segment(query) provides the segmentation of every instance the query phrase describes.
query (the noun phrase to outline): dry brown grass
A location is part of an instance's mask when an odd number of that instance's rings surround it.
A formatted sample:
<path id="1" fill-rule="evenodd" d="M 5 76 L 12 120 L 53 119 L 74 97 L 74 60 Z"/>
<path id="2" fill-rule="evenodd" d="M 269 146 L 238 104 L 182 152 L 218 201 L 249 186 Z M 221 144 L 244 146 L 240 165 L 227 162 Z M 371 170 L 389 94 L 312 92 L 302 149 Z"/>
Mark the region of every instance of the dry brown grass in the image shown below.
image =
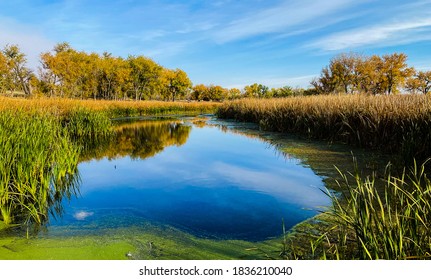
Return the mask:
<path id="1" fill-rule="evenodd" d="M 263 129 L 285 132 L 298 132 L 313 138 L 341 141 L 358 146 L 381 149 L 387 152 L 399 153 L 409 160 L 413 157 L 425 158 L 431 155 L 431 97 L 423 95 L 369 96 L 360 95 L 348 96 L 327 96 L 320 96 L 298 97 L 266 100 L 250 99 L 239 100 L 225 103 L 220 107 L 217 113 L 219 117 L 259 123 Z"/>
<path id="2" fill-rule="evenodd" d="M 47 98 L 26 99 L 18 98 L 0 97 L 0 111 L 7 109 L 17 109 L 22 108 L 26 110 L 47 110 L 61 114 L 66 113 L 77 108 L 84 108 L 97 111 L 101 111 L 105 113 L 110 117 L 136 116 L 145 115 L 174 114 L 203 113 L 213 113 L 221 103 L 213 102 L 174 102 L 152 101 L 118 101 L 96 100 L 86 100 Z"/>

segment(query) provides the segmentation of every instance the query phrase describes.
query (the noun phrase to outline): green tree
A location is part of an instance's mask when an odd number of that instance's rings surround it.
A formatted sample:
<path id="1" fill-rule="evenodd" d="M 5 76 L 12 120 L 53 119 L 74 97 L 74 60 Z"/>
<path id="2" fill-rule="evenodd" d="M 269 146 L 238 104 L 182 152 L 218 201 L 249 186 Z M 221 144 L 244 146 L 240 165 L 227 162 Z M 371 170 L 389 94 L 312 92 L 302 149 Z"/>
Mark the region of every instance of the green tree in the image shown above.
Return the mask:
<path id="1" fill-rule="evenodd" d="M 293 96 L 296 95 L 294 90 L 292 87 L 288 86 L 283 86 L 285 87 L 277 88 L 272 88 L 270 92 L 271 92 L 270 96 L 276 98 Z"/>

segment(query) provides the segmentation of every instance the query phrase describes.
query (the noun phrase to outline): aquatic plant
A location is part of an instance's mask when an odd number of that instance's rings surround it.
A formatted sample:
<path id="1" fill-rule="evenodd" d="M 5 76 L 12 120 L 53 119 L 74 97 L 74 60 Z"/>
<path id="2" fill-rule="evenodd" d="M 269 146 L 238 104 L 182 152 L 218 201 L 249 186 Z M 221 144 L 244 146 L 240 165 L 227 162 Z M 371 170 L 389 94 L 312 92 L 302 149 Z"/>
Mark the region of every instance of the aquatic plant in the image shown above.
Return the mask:
<path id="1" fill-rule="evenodd" d="M 100 111 L 93 111 L 89 109 L 82 107 L 78 107 L 66 112 L 62 115 L 60 117 L 62 127 L 66 130 L 70 137 L 74 140 L 81 140 L 87 142 L 97 141 L 99 138 L 109 136 L 112 132 L 112 126 L 111 121 L 106 115 L 106 114 Z"/>
<path id="2" fill-rule="evenodd" d="M 48 219 L 49 211 L 61 210 L 60 200 L 64 197 L 70 197 L 78 181 L 77 174 L 77 165 L 79 153 L 79 148 L 71 142 L 67 133 L 61 126 L 57 119 L 50 115 L 39 112 L 3 110 L 0 114 L 0 217 L 5 226 L 20 225 L 42 224 Z"/>
<path id="3" fill-rule="evenodd" d="M 347 175 L 340 172 L 344 179 L 340 184 L 348 191 L 340 196 L 332 192 L 327 192 L 332 201 L 332 206 L 327 213 L 331 218 L 331 222 L 334 226 L 331 231 L 323 235 L 327 241 L 325 245 L 327 249 L 323 251 L 326 257 L 326 251 L 332 257 L 349 259 L 353 258 L 366 259 L 427 259 L 431 257 L 431 182 L 425 172 L 426 163 L 419 166 L 415 163 L 409 171 L 405 171 L 400 177 L 389 175 L 383 180 L 384 186 L 383 190 L 376 186 L 376 179 L 372 177 L 362 178 L 356 174 Z M 329 237 L 337 237 L 331 241 Z M 355 183 L 350 183 L 352 177 Z"/>

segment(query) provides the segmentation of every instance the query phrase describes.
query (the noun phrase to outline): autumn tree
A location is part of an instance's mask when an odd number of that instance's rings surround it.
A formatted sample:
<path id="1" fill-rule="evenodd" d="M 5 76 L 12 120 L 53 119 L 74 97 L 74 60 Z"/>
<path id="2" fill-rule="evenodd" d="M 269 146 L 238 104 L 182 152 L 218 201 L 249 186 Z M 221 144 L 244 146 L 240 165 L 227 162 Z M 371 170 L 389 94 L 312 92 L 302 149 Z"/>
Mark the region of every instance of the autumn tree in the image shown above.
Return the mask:
<path id="1" fill-rule="evenodd" d="M 88 97 L 88 92 L 84 92 L 87 88 L 85 84 L 89 81 L 89 72 L 96 62 L 97 57 L 92 56 L 93 60 L 91 61 L 86 53 L 77 51 L 71 48 L 68 43 L 59 43 L 54 47 L 53 52 L 41 53 L 41 60 L 42 66 L 40 70 L 40 74 L 43 91 L 50 96 L 71 97 L 84 96 Z M 89 67 L 90 62 L 92 65 Z"/>
<path id="2" fill-rule="evenodd" d="M 199 84 L 192 87 L 191 98 L 193 100 L 200 101 L 206 99 L 210 100 L 209 99 L 208 87 L 203 84 Z"/>
<path id="3" fill-rule="evenodd" d="M 268 87 L 261 84 L 253 83 L 255 84 L 245 86 L 244 89 L 244 96 L 247 97 L 254 97 L 261 98 L 265 97 L 268 93 L 269 89 Z"/>
<path id="4" fill-rule="evenodd" d="M 221 101 L 227 98 L 228 92 L 228 90 L 218 85 L 211 85 L 208 90 L 209 92 L 209 100 L 205 100 L 207 101 L 211 100 L 212 101 Z"/>
<path id="5" fill-rule="evenodd" d="M 407 79 L 406 84 L 406 89 L 410 92 L 415 93 L 419 92 L 425 94 L 429 93 L 431 90 L 431 71 L 418 71 L 418 72 L 414 74 L 415 75 Z"/>
<path id="6" fill-rule="evenodd" d="M 383 80 L 386 86 L 385 91 L 387 94 L 396 93 L 398 92 L 398 87 L 404 85 L 406 79 L 410 77 L 414 72 L 412 68 L 408 67 L 407 62 L 407 55 L 402 53 L 396 53 L 389 55 L 383 55 L 383 64 L 382 68 Z"/>
<path id="7" fill-rule="evenodd" d="M 143 98 L 151 98 L 153 94 L 159 90 L 159 79 L 162 73 L 163 68 L 152 60 L 146 57 L 142 56 L 129 56 L 127 61 L 128 61 L 130 69 L 130 74 L 132 89 L 136 100 L 140 100 Z"/>
<path id="8" fill-rule="evenodd" d="M 31 95 L 31 90 L 30 81 L 33 76 L 31 70 L 26 67 L 26 63 L 27 61 L 24 53 L 22 53 L 17 45 L 7 45 L 3 50 L 3 55 L 6 61 L 6 69 L 8 70 L 5 75 L 6 85 L 12 93 L 13 91 L 19 90 L 23 91 L 26 96 Z"/>
<path id="9" fill-rule="evenodd" d="M 241 90 L 237 88 L 232 88 L 228 90 L 228 94 L 227 98 L 230 100 L 241 98 L 242 96 Z"/>
<path id="10" fill-rule="evenodd" d="M 189 92 L 192 86 L 192 83 L 185 72 L 183 70 L 179 69 L 172 70 L 168 69 L 164 69 L 161 76 L 160 80 L 162 83 L 162 93 L 165 100 L 170 100 L 174 101 L 179 98 L 185 97 Z"/>
<path id="11" fill-rule="evenodd" d="M 333 93 L 338 92 L 351 93 L 360 92 L 374 94 L 390 94 L 397 93 L 404 84 L 406 80 L 412 73 L 412 68 L 409 68 L 406 62 L 407 56 L 402 53 L 397 53 L 382 56 L 374 55 L 370 57 L 363 57 L 352 53 L 350 54 L 342 54 L 335 57 L 331 60 L 329 66 L 324 67 L 319 78 L 314 79 L 311 83 L 317 92 L 324 93 Z"/>
<path id="12" fill-rule="evenodd" d="M 315 88 L 316 92 L 320 94 L 325 94 L 332 93 L 335 91 L 336 87 L 336 83 L 333 78 L 331 70 L 327 67 L 325 67 L 321 70 L 321 74 L 320 77 L 316 78 L 311 81 L 311 85 Z"/>
<path id="13" fill-rule="evenodd" d="M 1 94 L 5 93 L 8 87 L 7 86 L 7 82 L 9 71 L 9 70 L 6 58 L 3 54 L 4 53 L 0 52 L 0 94 Z"/>

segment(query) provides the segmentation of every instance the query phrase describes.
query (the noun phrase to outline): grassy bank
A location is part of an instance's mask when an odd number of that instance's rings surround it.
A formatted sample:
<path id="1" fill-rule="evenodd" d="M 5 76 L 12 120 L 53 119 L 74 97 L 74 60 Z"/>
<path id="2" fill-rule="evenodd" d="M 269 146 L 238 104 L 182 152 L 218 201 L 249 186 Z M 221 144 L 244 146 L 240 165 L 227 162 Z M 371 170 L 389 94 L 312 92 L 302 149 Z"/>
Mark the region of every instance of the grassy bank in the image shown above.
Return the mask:
<path id="1" fill-rule="evenodd" d="M 400 154 L 406 161 L 415 158 L 423 158 L 431 155 L 431 131 L 428 127 L 431 123 L 431 97 L 422 95 L 374 96 L 364 96 L 360 95 L 348 96 L 332 96 L 316 96 L 266 100 L 250 99 L 239 100 L 225 103 L 218 109 L 217 115 L 221 118 L 227 118 L 258 123 L 262 129 L 283 132 L 290 132 L 299 133 L 311 138 L 342 142 L 361 147 L 378 149 L 390 153 Z"/>
<path id="2" fill-rule="evenodd" d="M 58 114 L 63 115 L 77 108 L 83 108 L 97 112 L 103 112 L 107 117 L 112 118 L 134 116 L 163 115 L 170 114 L 187 114 L 214 113 L 221 103 L 215 102 L 174 102 L 152 101 L 118 101 L 96 100 L 86 100 L 46 98 L 30 99 L 14 98 L 0 97 L 0 110 L 7 108 L 11 109 L 22 108 L 26 110 L 43 109 L 56 112 Z"/>
<path id="3" fill-rule="evenodd" d="M 26 225 L 28 230 L 30 225 L 39 225 L 48 220 L 48 212 L 52 206 L 54 210 L 60 210 L 62 197 L 68 197 L 73 193 L 77 180 L 76 174 L 78 158 L 80 149 L 71 140 L 69 135 L 56 118 L 52 115 L 39 112 L 3 110 L 0 115 L 0 216 L 3 226 Z"/>

